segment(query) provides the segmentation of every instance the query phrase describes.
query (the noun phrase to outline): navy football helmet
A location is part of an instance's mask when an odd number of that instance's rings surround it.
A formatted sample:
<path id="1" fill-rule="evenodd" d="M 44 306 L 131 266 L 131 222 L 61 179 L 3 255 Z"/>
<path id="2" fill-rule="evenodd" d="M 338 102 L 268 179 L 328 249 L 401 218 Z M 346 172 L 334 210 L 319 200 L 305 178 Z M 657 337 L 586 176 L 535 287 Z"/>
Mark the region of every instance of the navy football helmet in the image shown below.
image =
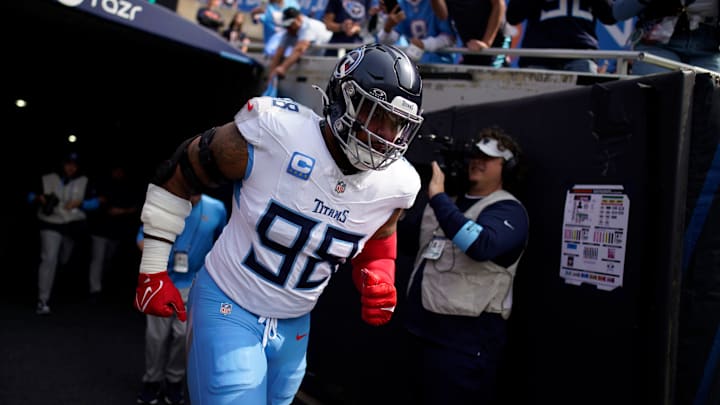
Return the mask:
<path id="1" fill-rule="evenodd" d="M 376 44 L 367 44 L 349 51 L 337 64 L 328 83 L 324 100 L 324 115 L 344 152 L 353 166 L 361 170 L 382 170 L 403 156 L 423 122 L 421 106 L 422 100 L 422 81 L 416 66 L 404 52 L 393 46 Z M 370 130 L 373 119 L 389 122 L 396 130 L 393 139 L 389 140 Z M 356 136 L 363 130 L 367 134 L 367 140 L 362 140 Z"/>

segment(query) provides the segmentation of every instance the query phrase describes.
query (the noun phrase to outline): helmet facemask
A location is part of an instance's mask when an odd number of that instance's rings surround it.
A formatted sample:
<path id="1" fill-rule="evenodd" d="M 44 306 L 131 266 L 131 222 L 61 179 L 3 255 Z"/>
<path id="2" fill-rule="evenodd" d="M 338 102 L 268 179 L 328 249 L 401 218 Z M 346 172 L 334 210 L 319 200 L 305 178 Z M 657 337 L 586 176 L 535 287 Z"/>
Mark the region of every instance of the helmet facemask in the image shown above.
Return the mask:
<path id="1" fill-rule="evenodd" d="M 361 170 L 382 170 L 403 156 L 417 133 L 423 121 L 416 104 L 400 96 L 396 96 L 388 102 L 385 91 L 377 89 L 371 89 L 372 94 L 364 90 L 353 80 L 346 80 L 341 85 L 341 91 L 345 106 L 345 112 L 332 124 L 332 132 L 338 140 L 342 149 L 353 166 Z M 369 128 L 383 128 L 387 126 L 395 130 L 386 130 L 382 132 L 392 132 L 390 141 Z M 367 136 L 362 136 L 363 131 Z"/>

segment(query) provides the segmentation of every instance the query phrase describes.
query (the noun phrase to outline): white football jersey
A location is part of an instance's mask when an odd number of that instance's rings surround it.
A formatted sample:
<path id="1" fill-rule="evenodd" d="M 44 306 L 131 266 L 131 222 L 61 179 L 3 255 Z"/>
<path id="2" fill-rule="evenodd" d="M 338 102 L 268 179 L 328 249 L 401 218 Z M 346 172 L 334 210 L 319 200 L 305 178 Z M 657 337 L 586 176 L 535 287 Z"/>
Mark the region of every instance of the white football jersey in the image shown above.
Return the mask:
<path id="1" fill-rule="evenodd" d="M 231 217 L 227 226 L 206 260 L 207 269 L 220 288 L 238 304 L 256 315 L 275 318 L 291 318 L 306 314 L 311 310 L 340 263 L 346 262 L 359 253 L 367 240 L 388 220 L 395 209 L 411 207 L 420 188 L 420 177 L 410 163 L 403 158 L 381 171 L 367 171 L 345 176 L 337 166 L 326 147 L 320 128 L 321 118 L 311 110 L 289 99 L 258 97 L 250 100 L 235 116 L 235 123 L 248 143 L 249 159 L 246 175 L 234 188 Z"/>

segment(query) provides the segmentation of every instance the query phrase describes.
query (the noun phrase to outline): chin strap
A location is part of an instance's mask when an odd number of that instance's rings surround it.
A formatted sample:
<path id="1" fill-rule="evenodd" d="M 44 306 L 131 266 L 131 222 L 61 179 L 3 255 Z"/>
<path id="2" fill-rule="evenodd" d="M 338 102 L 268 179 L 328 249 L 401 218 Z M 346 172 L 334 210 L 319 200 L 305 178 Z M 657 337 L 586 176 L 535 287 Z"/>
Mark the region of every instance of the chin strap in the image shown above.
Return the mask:
<path id="1" fill-rule="evenodd" d="M 323 104 L 323 115 L 327 120 L 329 113 L 329 99 L 327 95 L 323 89 L 316 85 L 312 85 L 313 88 L 321 93 L 322 100 Z"/>

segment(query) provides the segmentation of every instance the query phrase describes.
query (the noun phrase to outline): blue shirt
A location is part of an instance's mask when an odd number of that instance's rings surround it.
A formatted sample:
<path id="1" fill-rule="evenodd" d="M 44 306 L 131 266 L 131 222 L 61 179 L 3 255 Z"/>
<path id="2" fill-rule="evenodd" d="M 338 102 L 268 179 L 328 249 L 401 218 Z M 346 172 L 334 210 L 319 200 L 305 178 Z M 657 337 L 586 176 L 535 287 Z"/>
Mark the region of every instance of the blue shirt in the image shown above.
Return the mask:
<path id="1" fill-rule="evenodd" d="M 219 200 L 203 194 L 198 202 L 193 207 L 185 222 L 184 230 L 176 239 L 171 251 L 168 263 L 168 270 L 170 278 L 178 289 L 189 288 L 196 273 L 201 269 L 204 264 L 205 257 L 222 231 L 227 221 L 227 212 L 223 203 Z M 184 273 L 173 272 L 176 252 L 185 252 L 188 256 L 188 271 Z M 139 242 L 143 240 L 143 228 L 141 225 L 136 240 Z"/>

